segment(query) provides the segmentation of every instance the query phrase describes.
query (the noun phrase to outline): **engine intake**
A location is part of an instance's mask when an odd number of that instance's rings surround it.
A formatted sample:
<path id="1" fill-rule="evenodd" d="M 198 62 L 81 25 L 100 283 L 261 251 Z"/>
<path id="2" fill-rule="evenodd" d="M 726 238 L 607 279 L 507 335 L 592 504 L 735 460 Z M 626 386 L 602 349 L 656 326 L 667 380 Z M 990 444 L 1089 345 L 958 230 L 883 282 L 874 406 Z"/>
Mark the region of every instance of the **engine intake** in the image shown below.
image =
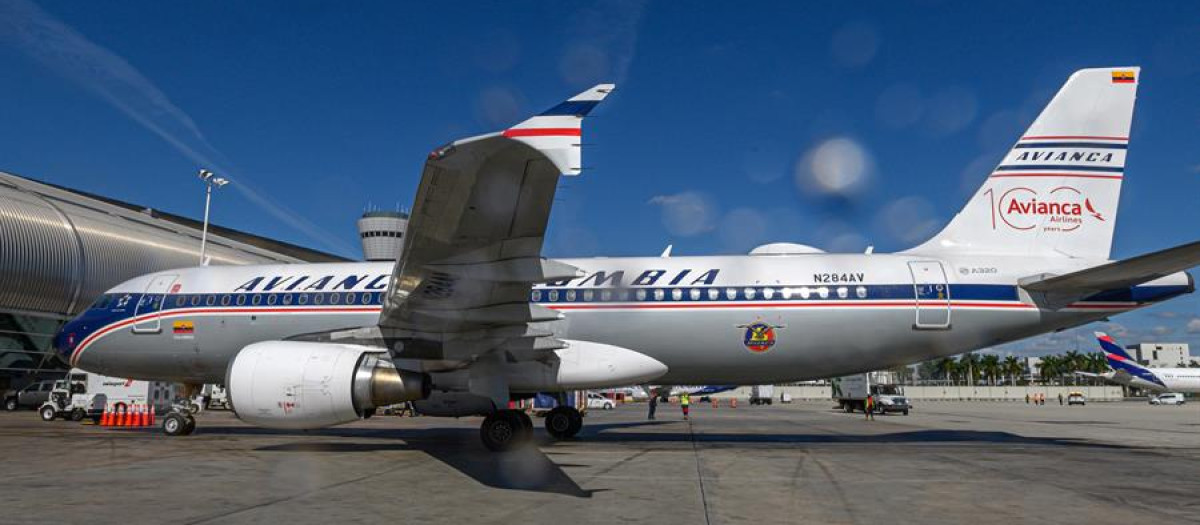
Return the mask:
<path id="1" fill-rule="evenodd" d="M 269 341 L 249 345 L 242 349 L 229 365 L 226 377 L 229 398 L 238 417 L 244 421 L 261 427 L 300 429 L 318 428 L 351 422 L 372 415 L 377 407 L 427 398 L 430 391 L 430 380 L 425 374 L 396 368 L 378 348 L 354 345 L 284 341 Z"/>

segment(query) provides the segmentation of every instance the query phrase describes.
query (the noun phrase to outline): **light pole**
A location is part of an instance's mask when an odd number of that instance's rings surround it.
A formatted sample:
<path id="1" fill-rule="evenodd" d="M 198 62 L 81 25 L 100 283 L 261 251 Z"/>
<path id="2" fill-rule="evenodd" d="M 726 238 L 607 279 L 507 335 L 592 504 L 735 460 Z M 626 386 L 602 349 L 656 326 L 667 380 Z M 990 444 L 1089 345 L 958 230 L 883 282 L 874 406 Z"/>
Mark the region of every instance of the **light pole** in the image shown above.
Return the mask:
<path id="1" fill-rule="evenodd" d="M 213 172 L 205 169 L 201 169 L 198 174 L 199 178 L 206 184 L 206 194 L 200 254 L 200 264 L 204 266 L 206 255 L 206 245 L 211 197 L 214 186 L 218 188 L 228 184 L 228 180 L 224 178 L 215 176 Z"/>

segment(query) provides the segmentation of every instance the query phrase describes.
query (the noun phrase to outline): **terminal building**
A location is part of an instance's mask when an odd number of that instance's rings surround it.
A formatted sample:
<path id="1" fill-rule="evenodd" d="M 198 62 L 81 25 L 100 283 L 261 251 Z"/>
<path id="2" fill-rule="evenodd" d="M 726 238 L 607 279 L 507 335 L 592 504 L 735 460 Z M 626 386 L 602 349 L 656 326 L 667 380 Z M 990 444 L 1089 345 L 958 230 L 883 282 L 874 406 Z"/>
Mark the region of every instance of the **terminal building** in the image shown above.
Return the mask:
<path id="1" fill-rule="evenodd" d="M 0 172 L 0 390 L 7 389 L 14 380 L 24 383 L 36 377 L 63 371 L 51 348 L 51 340 L 63 322 L 84 310 L 100 293 L 132 277 L 166 269 L 198 265 L 202 224 L 195 220 L 136 205 Z M 346 261 L 342 257 L 210 224 L 206 252 L 212 264 L 259 264 Z"/>
<path id="2" fill-rule="evenodd" d="M 1144 366 L 1165 368 L 1178 367 L 1187 367 L 1193 363 L 1188 344 L 1184 343 L 1143 343 L 1126 346 L 1131 356 Z"/>

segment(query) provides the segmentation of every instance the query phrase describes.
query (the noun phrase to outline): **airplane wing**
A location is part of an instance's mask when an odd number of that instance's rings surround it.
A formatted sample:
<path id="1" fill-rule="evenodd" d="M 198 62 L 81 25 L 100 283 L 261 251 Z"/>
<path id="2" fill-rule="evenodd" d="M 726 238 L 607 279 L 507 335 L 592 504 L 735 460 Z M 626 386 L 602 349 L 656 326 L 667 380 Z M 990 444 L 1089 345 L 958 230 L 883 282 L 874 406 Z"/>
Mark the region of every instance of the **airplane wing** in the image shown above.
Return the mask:
<path id="1" fill-rule="evenodd" d="M 394 271 L 379 322 L 380 335 L 397 358 L 463 360 L 498 348 L 507 351 L 508 359 L 524 360 L 565 346 L 537 323 L 559 319 L 561 314 L 529 302 L 532 284 L 580 276 L 579 269 L 540 256 L 548 219 L 560 175 L 577 176 L 581 170 L 581 124 L 584 117 L 615 88 L 610 83 L 596 86 L 545 112 L 504 131 L 459 140 L 433 151 L 427 159 L 411 214 L 401 258 Z"/>
<path id="2" fill-rule="evenodd" d="M 1022 280 L 1021 287 L 1029 291 L 1043 293 L 1055 304 L 1066 304 L 1102 291 L 1124 288 L 1141 284 L 1187 269 L 1200 264 L 1200 240 L 1191 243 L 1063 275 L 1041 274 Z"/>

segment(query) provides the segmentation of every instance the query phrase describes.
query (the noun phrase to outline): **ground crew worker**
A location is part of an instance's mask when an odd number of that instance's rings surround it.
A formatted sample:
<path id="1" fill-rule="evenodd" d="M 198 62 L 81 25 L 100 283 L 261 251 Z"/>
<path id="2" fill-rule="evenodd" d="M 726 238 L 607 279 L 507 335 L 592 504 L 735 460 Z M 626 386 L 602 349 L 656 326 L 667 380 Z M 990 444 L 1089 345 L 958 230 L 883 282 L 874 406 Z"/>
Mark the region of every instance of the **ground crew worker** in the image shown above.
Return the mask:
<path id="1" fill-rule="evenodd" d="M 865 414 L 866 420 L 874 420 L 875 400 L 873 394 L 869 394 L 865 401 Z"/>
<path id="2" fill-rule="evenodd" d="M 1064 399 L 1062 393 L 1058 393 L 1058 401 L 1060 406 L 1062 406 L 1064 403 Z"/>
<path id="3" fill-rule="evenodd" d="M 652 391 L 650 396 L 649 405 L 648 420 L 654 420 L 657 406 L 658 400 L 659 395 L 657 391 Z"/>
<path id="4" fill-rule="evenodd" d="M 688 393 L 684 393 L 680 395 L 680 402 L 684 420 L 688 420 L 689 418 L 690 395 Z"/>

